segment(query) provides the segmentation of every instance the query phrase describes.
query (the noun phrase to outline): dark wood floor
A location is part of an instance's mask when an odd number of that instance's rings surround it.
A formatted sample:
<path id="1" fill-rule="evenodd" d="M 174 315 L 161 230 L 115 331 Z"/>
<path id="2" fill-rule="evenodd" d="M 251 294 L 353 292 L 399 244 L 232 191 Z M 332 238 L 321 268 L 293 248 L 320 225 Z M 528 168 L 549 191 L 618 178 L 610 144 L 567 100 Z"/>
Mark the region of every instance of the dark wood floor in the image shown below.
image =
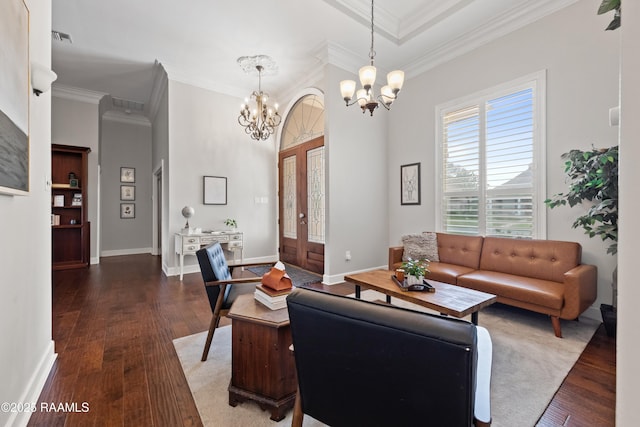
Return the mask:
<path id="1" fill-rule="evenodd" d="M 199 274 L 186 274 L 182 283 L 175 277 L 167 278 L 161 272 L 160 258 L 148 255 L 103 258 L 100 265 L 80 270 L 59 271 L 53 274 L 53 337 L 58 357 L 41 394 L 40 402 L 77 404 L 78 412 L 35 412 L 31 418 L 29 426 L 202 426 L 200 419 L 172 343 L 173 339 L 207 330 L 211 314 Z M 539 426 L 614 426 L 615 388 L 615 341 L 607 337 L 601 328 L 574 367 L 539 422 Z M 348 285 L 336 285 L 329 287 L 318 285 L 317 287 L 343 294 L 352 291 Z M 83 412 L 82 402 L 88 403 L 88 412 Z"/>

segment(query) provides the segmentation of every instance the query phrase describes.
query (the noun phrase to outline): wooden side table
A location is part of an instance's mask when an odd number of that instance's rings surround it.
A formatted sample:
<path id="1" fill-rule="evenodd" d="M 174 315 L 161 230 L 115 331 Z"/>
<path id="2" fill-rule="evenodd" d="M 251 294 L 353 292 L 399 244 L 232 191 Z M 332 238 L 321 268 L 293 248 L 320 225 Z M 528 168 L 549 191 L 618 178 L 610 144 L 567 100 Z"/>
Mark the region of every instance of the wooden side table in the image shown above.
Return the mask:
<path id="1" fill-rule="evenodd" d="M 229 405 L 234 406 L 246 400 L 252 400 L 258 403 L 262 409 L 271 409 L 271 420 L 278 421 L 283 419 L 287 410 L 293 407 L 296 395 L 297 385 L 294 356 L 290 348 L 292 342 L 287 309 L 271 310 L 255 300 L 253 294 L 240 295 L 233 304 L 227 316 L 232 319 L 232 377 L 228 388 L 229 394 Z"/>

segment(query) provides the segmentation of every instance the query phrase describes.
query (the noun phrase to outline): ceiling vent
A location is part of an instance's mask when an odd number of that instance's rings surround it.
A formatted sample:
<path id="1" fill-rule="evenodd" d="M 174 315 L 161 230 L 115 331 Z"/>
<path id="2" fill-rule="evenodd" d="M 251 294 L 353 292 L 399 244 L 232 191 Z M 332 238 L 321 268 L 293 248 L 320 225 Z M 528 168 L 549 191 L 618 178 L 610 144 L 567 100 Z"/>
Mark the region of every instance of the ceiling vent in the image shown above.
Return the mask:
<path id="1" fill-rule="evenodd" d="M 135 101 L 112 97 L 112 105 L 114 109 L 122 111 L 127 114 L 136 113 L 144 113 L 144 103 L 139 102 Z"/>
<path id="2" fill-rule="evenodd" d="M 73 42 L 70 34 L 63 33 L 55 30 L 51 30 L 52 35 L 52 39 L 56 41 L 63 42 L 67 41 L 71 44 Z"/>

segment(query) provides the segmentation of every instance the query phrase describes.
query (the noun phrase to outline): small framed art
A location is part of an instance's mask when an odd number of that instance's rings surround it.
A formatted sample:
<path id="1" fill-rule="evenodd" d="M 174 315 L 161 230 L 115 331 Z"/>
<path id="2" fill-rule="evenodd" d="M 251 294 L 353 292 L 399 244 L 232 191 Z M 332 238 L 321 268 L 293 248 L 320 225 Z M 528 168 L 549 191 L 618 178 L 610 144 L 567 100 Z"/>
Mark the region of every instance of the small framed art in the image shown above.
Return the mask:
<path id="1" fill-rule="evenodd" d="M 121 192 L 120 199 L 124 201 L 134 201 L 135 199 L 135 186 L 129 185 L 121 185 Z"/>
<path id="2" fill-rule="evenodd" d="M 227 205 L 227 177 L 207 176 L 203 176 L 203 203 L 206 205 Z"/>
<path id="3" fill-rule="evenodd" d="M 134 183 L 135 181 L 135 168 L 129 167 L 121 167 L 120 170 L 120 175 L 121 173 L 120 180 L 121 182 L 130 183 Z"/>
<path id="4" fill-rule="evenodd" d="M 120 218 L 123 219 L 130 219 L 135 218 L 135 204 L 133 203 L 121 203 L 120 206 Z"/>
<path id="5" fill-rule="evenodd" d="M 420 177 L 420 163 L 401 165 L 401 205 L 421 205 Z"/>

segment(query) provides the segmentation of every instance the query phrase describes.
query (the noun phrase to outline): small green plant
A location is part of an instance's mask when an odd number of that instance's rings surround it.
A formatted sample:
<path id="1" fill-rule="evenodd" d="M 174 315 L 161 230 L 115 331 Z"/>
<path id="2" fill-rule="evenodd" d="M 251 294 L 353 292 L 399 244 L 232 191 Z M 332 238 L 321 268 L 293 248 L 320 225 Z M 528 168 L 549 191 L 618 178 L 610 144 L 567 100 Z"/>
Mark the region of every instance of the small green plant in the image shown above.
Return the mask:
<path id="1" fill-rule="evenodd" d="M 429 272 L 428 268 L 429 260 L 425 259 L 421 260 L 413 260 L 412 258 L 408 258 L 408 260 L 402 264 L 402 268 L 404 271 L 405 275 L 413 276 L 417 277 L 424 276 Z"/>
<path id="2" fill-rule="evenodd" d="M 229 227 L 233 228 L 237 228 L 237 222 L 235 219 L 227 218 L 226 220 L 225 218 L 224 224 Z"/>

